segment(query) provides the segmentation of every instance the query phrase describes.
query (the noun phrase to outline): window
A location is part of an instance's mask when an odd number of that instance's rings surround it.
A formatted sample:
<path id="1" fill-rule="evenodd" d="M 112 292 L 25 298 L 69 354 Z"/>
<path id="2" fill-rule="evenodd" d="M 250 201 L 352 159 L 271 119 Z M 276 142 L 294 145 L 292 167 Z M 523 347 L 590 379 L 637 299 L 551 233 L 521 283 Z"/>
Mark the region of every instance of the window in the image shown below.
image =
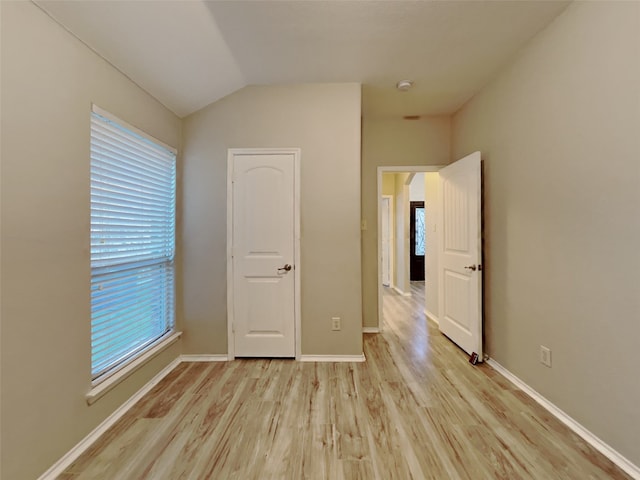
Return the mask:
<path id="1" fill-rule="evenodd" d="M 415 255 L 420 256 L 425 256 L 425 211 L 424 207 L 417 207 L 415 210 Z"/>
<path id="2" fill-rule="evenodd" d="M 174 281 L 176 158 L 175 151 L 100 109 L 94 105 L 91 117 L 91 371 L 94 382 L 106 377 L 172 332 L 174 328 Z"/>

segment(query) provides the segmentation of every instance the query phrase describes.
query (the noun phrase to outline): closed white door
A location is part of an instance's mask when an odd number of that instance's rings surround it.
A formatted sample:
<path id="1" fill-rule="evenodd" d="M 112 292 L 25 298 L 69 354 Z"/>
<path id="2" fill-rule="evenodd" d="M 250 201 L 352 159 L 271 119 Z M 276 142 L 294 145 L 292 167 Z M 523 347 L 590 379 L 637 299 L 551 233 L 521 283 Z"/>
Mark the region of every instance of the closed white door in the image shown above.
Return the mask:
<path id="1" fill-rule="evenodd" d="M 482 312 L 481 220 L 481 161 L 480 152 L 476 152 L 439 170 L 440 184 L 440 194 L 439 279 L 440 283 L 439 298 L 439 329 L 467 353 L 477 353 L 481 362 L 483 357 Z"/>
<path id="2" fill-rule="evenodd" d="M 390 286 L 391 276 L 391 255 L 390 250 L 391 242 L 390 235 L 391 231 L 390 218 L 391 213 L 390 202 L 390 197 L 383 197 L 381 200 L 381 236 L 382 258 L 382 284 L 385 286 Z"/>
<path id="3" fill-rule="evenodd" d="M 231 150 L 230 155 L 230 166 L 233 170 L 232 249 L 233 287 L 232 316 L 233 352 L 235 356 L 250 357 L 294 357 L 296 352 L 295 346 L 295 297 L 295 277 L 297 273 L 295 266 L 295 174 L 296 162 L 295 153 L 241 153 Z"/>

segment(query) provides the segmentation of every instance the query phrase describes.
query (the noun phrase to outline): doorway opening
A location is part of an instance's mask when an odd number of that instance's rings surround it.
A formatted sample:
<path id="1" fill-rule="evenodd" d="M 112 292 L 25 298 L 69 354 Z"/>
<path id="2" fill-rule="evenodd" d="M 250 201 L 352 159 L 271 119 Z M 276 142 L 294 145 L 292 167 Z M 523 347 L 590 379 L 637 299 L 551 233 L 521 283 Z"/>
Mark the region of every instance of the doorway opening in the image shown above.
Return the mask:
<path id="1" fill-rule="evenodd" d="M 420 308 L 428 316 L 437 311 L 438 292 L 437 251 L 436 225 L 437 221 L 438 173 L 440 166 L 401 166 L 399 167 L 378 167 L 378 257 L 379 261 L 378 276 L 378 331 L 384 329 L 384 297 L 390 293 L 409 297 L 414 296 L 420 303 Z"/>
<path id="2" fill-rule="evenodd" d="M 438 325 L 439 330 L 475 360 L 483 361 L 482 282 L 482 181 L 481 154 L 477 151 L 444 167 L 378 167 L 378 223 L 380 227 L 381 195 L 394 195 L 395 204 L 393 254 L 395 261 L 394 271 L 390 277 L 393 284 L 387 287 L 381 281 L 382 264 L 378 263 L 378 330 L 382 330 L 384 325 L 384 304 L 385 292 L 392 292 L 396 295 L 412 297 L 412 290 L 410 266 L 411 251 L 416 258 L 424 245 L 424 302 L 422 313 Z M 422 205 L 417 198 L 411 198 L 411 188 L 417 172 L 424 172 L 424 181 L 418 182 L 418 186 L 424 187 L 424 198 Z M 378 250 L 380 263 L 382 241 L 380 228 L 378 234 Z M 421 207 L 424 211 L 424 229 L 420 231 L 421 214 Z M 419 237 L 424 231 L 424 243 Z M 429 187 L 429 178 L 435 187 Z M 410 232 L 412 228 L 416 230 L 411 237 Z"/>

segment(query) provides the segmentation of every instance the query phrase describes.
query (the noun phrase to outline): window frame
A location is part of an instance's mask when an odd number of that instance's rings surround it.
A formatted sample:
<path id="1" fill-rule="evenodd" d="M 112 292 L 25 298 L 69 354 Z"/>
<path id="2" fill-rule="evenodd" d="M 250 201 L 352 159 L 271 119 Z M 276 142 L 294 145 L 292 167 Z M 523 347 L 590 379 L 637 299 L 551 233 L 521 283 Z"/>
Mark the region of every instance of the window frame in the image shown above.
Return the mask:
<path id="1" fill-rule="evenodd" d="M 103 120 L 105 125 L 112 124 L 133 138 L 140 137 L 140 143 L 149 142 L 156 148 L 163 149 L 172 156 L 172 168 L 169 169 L 171 190 L 168 194 L 171 206 L 167 216 L 171 220 L 169 228 L 171 251 L 166 260 L 153 262 L 163 270 L 170 269 L 160 274 L 162 280 L 171 287 L 170 299 L 159 308 L 170 308 L 170 313 L 164 317 L 164 325 L 169 325 L 169 329 L 156 338 L 149 338 L 97 372 L 94 372 L 94 309 L 92 300 L 91 315 L 91 354 L 90 367 L 92 391 L 86 396 L 89 403 L 102 394 L 113 384 L 117 384 L 134 370 L 180 338 L 180 332 L 176 332 L 175 308 L 176 304 L 175 294 L 176 284 L 175 280 L 176 230 L 177 159 L 177 149 L 161 141 L 92 103 L 90 118 L 90 185 L 98 181 L 94 176 L 94 134 L 93 119 Z M 104 267 L 96 267 L 92 248 L 90 253 L 91 273 L 91 284 L 93 293 L 95 276 L 104 275 Z M 140 266 L 138 261 L 120 263 L 120 271 L 134 272 L 144 267 Z M 94 226 L 94 209 L 90 206 L 90 223 L 92 233 Z M 154 293 L 153 298 L 154 303 L 163 296 Z M 166 237 L 166 227 L 162 234 Z M 92 202 L 95 197 L 91 194 Z M 127 160 L 123 157 L 120 161 Z M 101 273 L 96 274 L 95 270 Z"/>

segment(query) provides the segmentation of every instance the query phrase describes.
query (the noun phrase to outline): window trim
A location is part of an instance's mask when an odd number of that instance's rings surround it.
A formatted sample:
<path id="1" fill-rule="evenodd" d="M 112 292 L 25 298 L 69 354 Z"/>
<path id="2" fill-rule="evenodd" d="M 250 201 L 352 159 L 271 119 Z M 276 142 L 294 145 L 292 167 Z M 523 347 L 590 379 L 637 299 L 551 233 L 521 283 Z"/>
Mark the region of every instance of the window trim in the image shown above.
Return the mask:
<path id="1" fill-rule="evenodd" d="M 92 405 L 96 401 L 128 377 L 134 372 L 172 345 L 181 337 L 182 331 L 171 331 L 166 334 L 130 360 L 112 371 L 92 381 L 92 387 L 85 396 L 88 405 Z"/>

